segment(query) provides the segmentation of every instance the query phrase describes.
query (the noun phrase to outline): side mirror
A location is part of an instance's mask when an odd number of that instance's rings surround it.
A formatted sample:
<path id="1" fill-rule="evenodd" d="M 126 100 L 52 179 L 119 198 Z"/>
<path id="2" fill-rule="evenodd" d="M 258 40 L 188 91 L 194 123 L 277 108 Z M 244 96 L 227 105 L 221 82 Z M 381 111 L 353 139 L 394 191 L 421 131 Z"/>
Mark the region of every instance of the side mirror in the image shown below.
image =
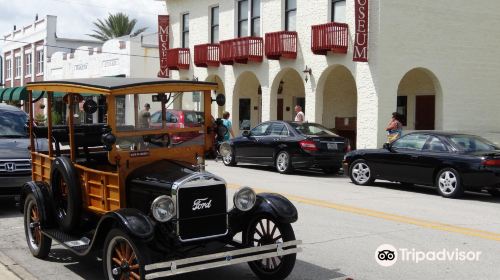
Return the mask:
<path id="1" fill-rule="evenodd" d="M 244 132 L 243 130 L 242 136 L 246 137 L 250 137 L 251 136 L 251 132 L 247 130 L 245 130 Z"/>
<path id="2" fill-rule="evenodd" d="M 389 151 L 392 151 L 391 146 L 391 144 L 389 143 L 384 143 L 383 145 L 383 149 L 385 149 Z"/>

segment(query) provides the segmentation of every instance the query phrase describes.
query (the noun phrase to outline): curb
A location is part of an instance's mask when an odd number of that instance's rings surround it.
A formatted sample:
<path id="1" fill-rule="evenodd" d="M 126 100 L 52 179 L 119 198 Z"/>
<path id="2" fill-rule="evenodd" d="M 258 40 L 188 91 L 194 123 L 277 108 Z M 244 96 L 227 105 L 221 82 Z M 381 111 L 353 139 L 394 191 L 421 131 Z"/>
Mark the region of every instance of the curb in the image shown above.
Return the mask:
<path id="1" fill-rule="evenodd" d="M 8 280 L 39 280 L 30 273 L 23 267 L 18 264 L 2 252 L 0 250 L 0 278 Z"/>

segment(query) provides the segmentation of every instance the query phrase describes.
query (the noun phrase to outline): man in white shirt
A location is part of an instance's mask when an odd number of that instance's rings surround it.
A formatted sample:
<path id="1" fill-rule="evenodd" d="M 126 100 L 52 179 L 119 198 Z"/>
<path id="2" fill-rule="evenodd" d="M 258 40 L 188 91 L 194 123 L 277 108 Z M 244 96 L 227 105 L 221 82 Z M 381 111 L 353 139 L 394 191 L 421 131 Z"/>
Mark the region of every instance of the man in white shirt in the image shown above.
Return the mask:
<path id="1" fill-rule="evenodd" d="M 296 122 L 300 122 L 300 123 L 304 122 L 305 118 L 305 116 L 303 112 L 302 111 L 302 107 L 300 105 L 296 105 L 295 108 L 295 112 L 297 113 L 294 120 Z"/>

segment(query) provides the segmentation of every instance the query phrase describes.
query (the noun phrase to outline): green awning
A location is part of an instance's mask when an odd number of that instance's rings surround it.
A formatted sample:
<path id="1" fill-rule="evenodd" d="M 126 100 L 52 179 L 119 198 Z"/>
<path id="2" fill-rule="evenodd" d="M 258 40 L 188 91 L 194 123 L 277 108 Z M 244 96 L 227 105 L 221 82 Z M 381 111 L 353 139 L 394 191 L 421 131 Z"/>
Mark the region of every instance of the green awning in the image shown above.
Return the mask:
<path id="1" fill-rule="evenodd" d="M 3 91 L 2 96 L 2 100 L 5 101 L 10 101 L 11 99 L 11 95 L 12 91 L 16 88 L 7 88 Z"/>
<path id="2" fill-rule="evenodd" d="M 8 88 L 0 88 L 0 103 L 3 99 L 2 98 L 3 96 L 3 92 Z"/>
<path id="3" fill-rule="evenodd" d="M 27 101 L 28 99 L 28 92 L 26 88 L 27 87 L 10 87 L 12 88 L 8 88 L 0 89 L 0 101 L 15 101 L 22 100 Z M 32 94 L 32 99 L 35 100 L 39 98 L 43 95 L 43 97 L 47 97 L 46 92 L 44 91 L 33 91 Z M 64 92 L 53 92 L 53 96 L 56 97 L 62 97 L 67 94 Z M 97 94 L 82 94 L 82 96 L 92 96 Z"/>

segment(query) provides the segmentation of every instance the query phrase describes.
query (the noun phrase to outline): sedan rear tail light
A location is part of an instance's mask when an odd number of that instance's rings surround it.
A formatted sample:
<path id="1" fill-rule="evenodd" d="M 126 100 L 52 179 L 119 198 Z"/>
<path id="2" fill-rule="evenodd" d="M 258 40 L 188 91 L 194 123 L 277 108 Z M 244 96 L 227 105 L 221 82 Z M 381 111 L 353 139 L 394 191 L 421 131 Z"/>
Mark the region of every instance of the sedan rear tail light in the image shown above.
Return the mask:
<path id="1" fill-rule="evenodd" d="M 316 146 L 315 142 L 310 140 L 303 140 L 299 142 L 299 143 L 301 147 L 304 151 L 316 151 L 319 149 Z"/>
<path id="2" fill-rule="evenodd" d="M 500 159 L 486 159 L 488 160 L 483 160 L 482 164 L 483 166 L 487 166 L 500 167 Z"/>

